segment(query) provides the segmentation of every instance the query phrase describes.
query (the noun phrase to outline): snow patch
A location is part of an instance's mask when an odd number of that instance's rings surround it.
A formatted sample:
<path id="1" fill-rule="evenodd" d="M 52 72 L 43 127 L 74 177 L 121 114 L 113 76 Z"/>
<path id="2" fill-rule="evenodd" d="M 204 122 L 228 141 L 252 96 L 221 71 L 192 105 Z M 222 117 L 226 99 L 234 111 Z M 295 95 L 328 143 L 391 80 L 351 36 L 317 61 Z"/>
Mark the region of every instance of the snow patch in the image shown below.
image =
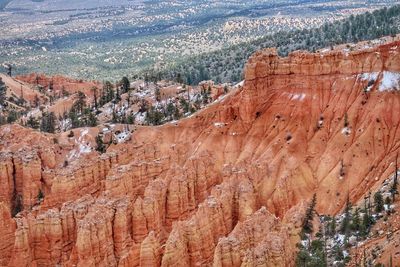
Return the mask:
<path id="1" fill-rule="evenodd" d="M 399 73 L 384 71 L 383 74 L 380 86 L 379 87 L 379 91 L 385 91 L 394 89 L 396 90 L 400 90 L 400 73 Z"/>
<path id="2" fill-rule="evenodd" d="M 376 81 L 376 80 L 378 77 L 378 72 L 373 72 L 369 73 L 363 73 L 358 75 L 358 79 L 360 79 L 364 81 Z"/>
<path id="3" fill-rule="evenodd" d="M 80 144 L 79 147 L 79 152 L 82 153 L 90 153 L 91 151 L 91 147 L 89 146 L 83 145 L 85 144 Z"/>
<path id="4" fill-rule="evenodd" d="M 341 132 L 342 134 L 349 135 L 351 133 L 351 129 L 348 127 L 344 127 Z"/>
<path id="5" fill-rule="evenodd" d="M 291 100 L 295 100 L 302 101 L 305 99 L 306 95 L 305 93 L 300 93 L 302 94 L 294 94 L 289 96 L 293 96 L 291 98 Z"/>
<path id="6" fill-rule="evenodd" d="M 241 87 L 243 87 L 244 83 L 244 80 L 240 82 L 235 85 L 234 84 L 234 88 Z"/>
<path id="7" fill-rule="evenodd" d="M 116 136 L 118 143 L 122 143 L 129 139 L 131 135 L 130 132 L 126 131 L 122 132 L 117 135 Z"/>
<path id="8" fill-rule="evenodd" d="M 215 127 L 220 128 L 225 126 L 225 123 L 221 122 L 215 122 L 214 125 Z"/>

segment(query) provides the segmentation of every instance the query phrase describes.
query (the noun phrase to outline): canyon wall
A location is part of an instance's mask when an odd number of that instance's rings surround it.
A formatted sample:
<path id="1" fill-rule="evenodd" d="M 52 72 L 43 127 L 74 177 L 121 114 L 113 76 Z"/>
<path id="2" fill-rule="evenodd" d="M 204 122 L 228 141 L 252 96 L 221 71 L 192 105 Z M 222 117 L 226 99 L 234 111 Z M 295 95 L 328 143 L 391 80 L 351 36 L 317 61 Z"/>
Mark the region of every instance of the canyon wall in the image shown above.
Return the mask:
<path id="1" fill-rule="evenodd" d="M 400 147 L 400 85 L 400 42 L 354 52 L 334 51 L 318 54 L 298 52 L 281 59 L 272 48 L 256 53 L 247 64 L 244 85 L 190 117 L 158 127 L 138 127 L 129 142 L 110 146 L 106 154 L 73 159 L 67 167 L 62 164 L 67 151 L 59 145 L 49 142 L 55 135 L 42 135 L 32 130 L 23 130 L 17 126 L 4 126 L 0 128 L 1 143 L 0 182 L 0 213 L 4 223 L 0 227 L 0 266 L 256 266 L 293 266 L 300 224 L 308 202 L 315 192 L 317 196 L 317 210 L 319 214 L 337 214 L 343 207 L 348 195 L 354 203 L 392 173 L 394 158 Z M 33 148 L 32 144 L 17 134 L 22 132 L 26 136 L 49 139 L 41 147 Z"/>

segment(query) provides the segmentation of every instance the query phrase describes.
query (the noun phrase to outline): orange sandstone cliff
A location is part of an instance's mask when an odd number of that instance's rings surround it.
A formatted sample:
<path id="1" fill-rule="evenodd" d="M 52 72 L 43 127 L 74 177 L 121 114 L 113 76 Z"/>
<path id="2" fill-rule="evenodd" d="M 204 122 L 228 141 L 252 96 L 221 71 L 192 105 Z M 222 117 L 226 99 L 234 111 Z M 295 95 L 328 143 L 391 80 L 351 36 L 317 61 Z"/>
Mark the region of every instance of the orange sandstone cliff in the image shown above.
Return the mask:
<path id="1" fill-rule="evenodd" d="M 316 193 L 318 214 L 336 214 L 342 209 L 349 194 L 352 203 L 360 200 L 366 192 L 376 187 L 393 172 L 393 161 L 400 148 L 400 96 L 399 92 L 400 54 L 400 42 L 349 53 L 345 51 L 334 51 L 318 54 L 295 52 L 285 58 L 280 58 L 273 49 L 257 52 L 247 63 L 244 85 L 210 106 L 188 118 L 157 127 L 139 127 L 128 142 L 111 146 L 105 154 L 99 156 L 94 152 L 71 160 L 67 167 L 63 163 L 74 147 L 64 145 L 65 135 L 42 134 L 16 125 L 0 127 L 0 217 L 0 266 L 267 266 L 293 266 L 299 229 L 307 202 Z"/>

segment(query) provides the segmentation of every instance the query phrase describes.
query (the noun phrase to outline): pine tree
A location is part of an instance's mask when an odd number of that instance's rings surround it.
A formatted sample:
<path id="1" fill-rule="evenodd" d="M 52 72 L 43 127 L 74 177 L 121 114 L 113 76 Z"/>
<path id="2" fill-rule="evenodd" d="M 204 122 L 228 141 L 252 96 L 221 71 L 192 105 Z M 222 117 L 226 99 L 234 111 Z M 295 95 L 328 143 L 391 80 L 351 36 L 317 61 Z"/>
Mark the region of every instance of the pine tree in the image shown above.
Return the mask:
<path id="1" fill-rule="evenodd" d="M 94 86 L 91 88 L 92 94 L 93 92 L 94 102 L 94 106 L 97 111 L 98 108 L 98 99 L 97 101 L 98 95 L 97 97 L 98 92 L 98 88 Z"/>
<path id="2" fill-rule="evenodd" d="M 86 100 L 86 95 L 80 91 L 78 91 L 77 98 L 77 99 L 74 104 L 72 108 L 71 109 L 75 110 L 77 113 L 82 114 L 84 110 L 85 106 L 86 108 L 86 103 L 85 98 Z"/>
<path id="3" fill-rule="evenodd" d="M 228 86 L 226 84 L 224 87 L 224 92 L 225 94 L 228 93 Z"/>
<path id="4" fill-rule="evenodd" d="M 180 98 L 180 104 L 183 110 L 183 111 L 185 114 L 189 112 L 190 106 L 189 108 L 189 104 L 184 98 Z"/>
<path id="5" fill-rule="evenodd" d="M 370 228 L 370 227 L 372 224 L 372 217 L 369 212 L 367 202 L 368 197 L 364 198 L 364 205 L 362 223 L 360 227 L 360 232 L 361 236 L 365 237 L 368 235 Z"/>
<path id="6" fill-rule="evenodd" d="M 398 195 L 398 188 L 397 190 L 398 184 L 398 165 L 397 167 L 398 159 L 398 154 L 396 154 L 395 163 L 395 172 L 392 185 L 390 189 L 390 191 L 392 198 L 392 202 L 395 202 L 395 197 L 397 193 Z"/>
<path id="7" fill-rule="evenodd" d="M 336 235 L 336 219 L 333 215 L 332 220 L 329 225 L 329 235 L 333 237 L 334 236 Z"/>
<path id="8" fill-rule="evenodd" d="M 115 92 L 114 91 L 113 86 L 110 81 L 106 81 L 103 86 L 103 90 L 105 95 L 104 96 L 104 100 L 102 101 L 102 105 L 103 105 L 113 100 L 115 96 Z"/>
<path id="9" fill-rule="evenodd" d="M 71 109 L 68 115 L 68 116 L 71 121 L 71 126 L 72 128 L 76 128 L 81 127 L 81 121 L 80 121 L 78 116 L 75 110 Z"/>
<path id="10" fill-rule="evenodd" d="M 378 213 L 382 212 L 384 209 L 384 203 L 382 193 L 381 195 L 380 191 L 377 191 L 374 195 L 375 211 Z"/>
<path id="11" fill-rule="evenodd" d="M 0 126 L 6 124 L 7 122 L 5 117 L 1 114 L 0 115 Z"/>
<path id="12" fill-rule="evenodd" d="M 7 119 L 7 123 L 10 123 L 8 124 L 15 122 L 18 118 L 18 113 L 16 111 L 12 110 L 8 113 Z"/>
<path id="13" fill-rule="evenodd" d="M 38 201 L 41 201 L 44 197 L 44 195 L 41 189 L 40 188 L 37 196 Z"/>
<path id="14" fill-rule="evenodd" d="M 29 127 L 34 129 L 38 129 L 40 125 L 38 120 L 32 116 L 30 116 L 27 121 L 26 124 Z"/>
<path id="15" fill-rule="evenodd" d="M 179 108 L 176 108 L 175 106 L 175 111 L 173 116 L 174 118 L 174 120 L 179 120 L 181 117 L 181 112 L 180 114 Z"/>
<path id="16" fill-rule="evenodd" d="M 119 103 L 121 100 L 120 91 L 118 86 L 116 91 L 114 103 Z"/>
<path id="17" fill-rule="evenodd" d="M 121 81 L 121 83 L 120 81 L 123 93 L 125 93 L 129 91 L 130 87 L 130 82 L 127 77 L 124 76 Z"/>
<path id="18" fill-rule="evenodd" d="M 347 237 L 348 237 L 350 228 L 351 214 L 352 205 L 350 201 L 349 194 L 347 197 L 346 204 L 344 212 L 344 217 L 341 224 L 340 231 L 343 234 Z"/>
<path id="19" fill-rule="evenodd" d="M 55 132 L 55 120 L 56 118 L 54 113 L 52 112 L 48 112 L 50 113 L 44 113 L 41 119 L 40 130 L 44 132 L 53 133 Z"/>
<path id="20" fill-rule="evenodd" d="M 87 121 L 88 119 L 88 126 L 93 127 L 97 126 L 97 119 L 95 115 L 91 112 L 90 112 Z"/>
<path id="21" fill-rule="evenodd" d="M 176 107 L 175 106 L 172 102 L 169 102 L 167 105 L 166 112 L 166 116 L 168 117 L 172 117 L 174 115 Z"/>
<path id="22" fill-rule="evenodd" d="M 114 108 L 112 112 L 112 117 L 111 122 L 114 123 L 118 123 L 119 121 L 118 115 L 117 114 L 115 108 Z"/>
<path id="23" fill-rule="evenodd" d="M 357 231 L 361 230 L 360 229 L 361 222 L 360 213 L 360 209 L 358 208 L 356 208 L 353 214 L 352 219 L 352 230 Z"/>
<path id="24" fill-rule="evenodd" d="M 161 101 L 161 97 L 160 88 L 157 86 L 156 85 L 155 92 L 155 97 L 157 102 L 160 102 Z"/>
<path id="25" fill-rule="evenodd" d="M 131 112 L 127 117 L 127 122 L 125 123 L 130 124 L 134 124 L 135 122 L 135 118 L 133 114 Z"/>
<path id="26" fill-rule="evenodd" d="M 97 135 L 95 141 L 96 139 L 96 150 L 101 153 L 105 153 L 106 149 L 105 145 L 104 145 L 102 137 L 99 135 Z"/>
<path id="27" fill-rule="evenodd" d="M 316 198 L 316 194 L 314 194 L 310 203 L 309 207 L 307 208 L 305 216 L 303 220 L 302 226 L 302 230 L 303 234 L 308 234 L 312 233 L 313 229 L 313 222 L 312 222 L 315 212 Z"/>
<path id="28" fill-rule="evenodd" d="M 4 82 L 3 83 L 2 78 L 0 78 L 0 105 L 3 105 L 5 100 L 6 92 L 6 86 Z"/>

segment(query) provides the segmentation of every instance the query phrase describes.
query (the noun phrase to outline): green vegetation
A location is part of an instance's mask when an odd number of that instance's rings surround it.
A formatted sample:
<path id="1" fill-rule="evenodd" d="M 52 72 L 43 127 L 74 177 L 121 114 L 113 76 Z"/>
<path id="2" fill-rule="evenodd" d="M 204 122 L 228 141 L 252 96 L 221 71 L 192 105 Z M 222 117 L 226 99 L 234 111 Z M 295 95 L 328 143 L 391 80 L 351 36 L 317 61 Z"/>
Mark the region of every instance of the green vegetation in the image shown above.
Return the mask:
<path id="1" fill-rule="evenodd" d="M 44 197 L 44 195 L 41 189 L 40 188 L 37 196 L 38 201 L 41 201 Z"/>
<path id="2" fill-rule="evenodd" d="M 98 135 L 96 137 L 96 150 L 101 153 L 105 153 L 106 151 L 106 147 L 103 142 L 102 136 Z"/>
<path id="3" fill-rule="evenodd" d="M 317 238 L 311 241 L 311 236 L 313 232 L 313 219 L 315 214 L 316 198 L 316 194 L 314 194 L 308 208 L 307 208 L 305 216 L 303 220 L 302 227 L 301 236 L 302 242 L 298 243 L 297 246 L 299 249 L 296 259 L 296 266 L 305 266 L 314 267 L 320 266 L 322 267 L 327 266 L 326 255 L 326 240 L 323 233 L 322 228 L 315 236 Z"/>
<path id="4" fill-rule="evenodd" d="M 26 127 L 27 126 L 34 129 L 38 129 L 40 125 L 39 121 L 34 117 L 32 116 L 30 116 L 27 121 L 26 123 Z"/>
<path id="5" fill-rule="evenodd" d="M 259 39 L 230 47 L 210 53 L 206 53 L 188 58 L 169 64 L 161 72 L 154 69 L 146 70 L 144 75 L 152 77 L 154 79 L 160 78 L 173 79 L 180 75 L 187 84 L 196 84 L 201 81 L 211 79 L 217 82 L 236 82 L 243 79 L 243 68 L 248 59 L 254 52 L 267 47 L 277 47 L 280 55 L 285 56 L 289 53 L 296 50 L 307 50 L 313 52 L 319 49 L 339 44 L 355 42 L 366 40 L 372 40 L 384 36 L 396 34 L 400 32 L 399 24 L 400 10 L 400 5 L 389 8 L 385 8 L 371 12 L 369 12 L 331 23 L 327 23 L 318 28 L 297 30 L 283 31 L 267 35 Z"/>
<path id="6" fill-rule="evenodd" d="M 302 225 L 302 229 L 303 235 L 306 234 L 311 234 L 313 231 L 313 226 L 312 222 L 315 214 L 316 196 L 316 194 L 314 194 L 310 204 L 306 211 L 306 214 L 303 221 Z"/>
<path id="7" fill-rule="evenodd" d="M 124 76 L 121 81 L 120 83 L 121 85 L 122 93 L 127 93 L 129 91 L 130 87 L 130 82 L 128 78 Z"/>
<path id="8" fill-rule="evenodd" d="M 7 123 L 9 123 L 9 124 L 14 122 L 17 121 L 20 116 L 20 115 L 17 111 L 13 110 L 10 110 L 7 117 Z"/>
<path id="9" fill-rule="evenodd" d="M 86 106 L 86 95 L 79 91 L 77 96 L 77 100 L 75 101 L 68 114 L 67 118 L 69 118 L 71 122 L 71 128 L 85 127 L 86 126 L 93 127 L 97 126 L 97 119 L 95 115 L 92 111 L 91 108 Z M 97 105 L 97 101 L 95 97 L 95 105 Z"/>
<path id="10" fill-rule="evenodd" d="M 390 189 L 391 197 L 392 195 L 392 199 L 393 203 L 395 201 L 395 197 L 398 193 L 398 164 L 398 154 L 396 154 L 395 164 L 395 168 L 394 179 L 392 185 Z"/>
<path id="11" fill-rule="evenodd" d="M 53 133 L 55 132 L 55 122 L 56 118 L 54 113 L 52 112 L 47 113 L 45 112 L 42 117 L 41 120 L 40 126 L 40 130 L 44 132 Z"/>
<path id="12" fill-rule="evenodd" d="M 4 103 L 5 98 L 6 94 L 6 88 L 5 84 L 0 77 L 0 105 L 3 105 Z"/>
<path id="13" fill-rule="evenodd" d="M 374 194 L 375 210 L 375 212 L 378 213 L 382 212 L 384 209 L 384 202 L 383 197 L 381 193 L 381 191 L 380 193 L 379 191 Z"/>

